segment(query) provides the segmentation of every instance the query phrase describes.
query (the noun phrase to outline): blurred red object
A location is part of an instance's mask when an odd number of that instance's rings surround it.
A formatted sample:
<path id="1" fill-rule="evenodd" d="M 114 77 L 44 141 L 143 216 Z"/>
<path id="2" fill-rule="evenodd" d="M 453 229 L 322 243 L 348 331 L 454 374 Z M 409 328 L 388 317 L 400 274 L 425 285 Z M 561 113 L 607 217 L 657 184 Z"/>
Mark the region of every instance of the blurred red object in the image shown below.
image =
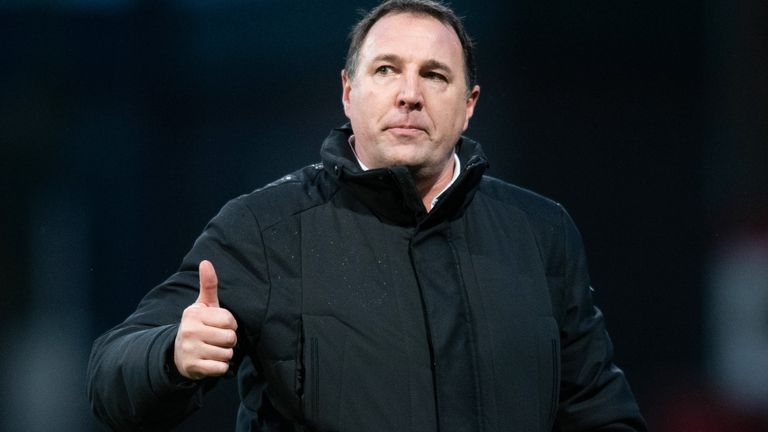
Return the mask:
<path id="1" fill-rule="evenodd" d="M 709 390 L 689 391 L 679 393 L 674 400 L 668 401 L 661 409 L 661 416 L 654 420 L 653 430 L 660 432 L 768 432 L 768 413 L 759 413 L 742 409 Z"/>

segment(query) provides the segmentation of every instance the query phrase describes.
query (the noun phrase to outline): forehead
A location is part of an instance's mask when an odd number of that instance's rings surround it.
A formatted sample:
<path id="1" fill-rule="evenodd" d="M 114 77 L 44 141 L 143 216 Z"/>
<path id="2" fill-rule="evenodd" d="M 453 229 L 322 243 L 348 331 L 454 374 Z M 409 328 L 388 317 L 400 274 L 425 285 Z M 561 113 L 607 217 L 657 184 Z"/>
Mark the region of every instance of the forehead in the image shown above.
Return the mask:
<path id="1" fill-rule="evenodd" d="M 460 69 L 463 62 L 463 53 L 461 43 L 453 28 L 428 15 L 405 13 L 386 15 L 378 20 L 370 29 L 361 47 L 360 56 L 363 63 L 370 61 L 379 56 L 392 54 L 410 60 L 425 60 L 434 59 Z"/>

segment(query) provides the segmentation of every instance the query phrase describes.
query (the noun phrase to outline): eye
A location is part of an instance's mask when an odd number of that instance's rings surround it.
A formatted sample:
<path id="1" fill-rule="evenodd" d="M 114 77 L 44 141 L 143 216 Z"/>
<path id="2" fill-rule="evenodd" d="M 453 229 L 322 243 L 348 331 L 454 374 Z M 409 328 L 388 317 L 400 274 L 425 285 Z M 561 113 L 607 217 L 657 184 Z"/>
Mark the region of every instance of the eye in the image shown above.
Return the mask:
<path id="1" fill-rule="evenodd" d="M 376 68 L 375 73 L 378 75 L 387 75 L 393 72 L 394 70 L 391 66 L 387 65 L 383 65 Z"/>
<path id="2" fill-rule="evenodd" d="M 447 77 L 437 72 L 429 71 L 431 72 L 425 72 L 424 77 L 431 80 L 447 82 Z"/>

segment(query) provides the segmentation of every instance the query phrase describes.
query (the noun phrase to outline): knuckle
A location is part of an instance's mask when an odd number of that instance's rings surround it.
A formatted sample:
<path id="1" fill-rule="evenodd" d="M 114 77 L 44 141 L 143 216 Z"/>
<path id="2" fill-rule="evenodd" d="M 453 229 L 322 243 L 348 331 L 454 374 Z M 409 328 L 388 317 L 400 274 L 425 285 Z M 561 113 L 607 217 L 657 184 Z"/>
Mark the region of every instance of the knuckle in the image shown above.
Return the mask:
<path id="1" fill-rule="evenodd" d="M 200 379 L 205 377 L 209 375 L 208 371 L 206 371 L 205 366 L 201 364 L 197 361 L 191 368 L 190 366 L 191 373 L 189 374 L 195 377 L 195 379 Z"/>
<path id="2" fill-rule="evenodd" d="M 214 366 L 213 365 L 214 372 L 218 375 L 224 375 L 228 371 L 229 367 L 228 363 L 224 362 L 216 362 Z"/>
<path id="3" fill-rule="evenodd" d="M 227 323 L 229 328 L 233 330 L 236 330 L 238 326 L 237 321 L 233 315 L 232 314 L 232 313 L 227 310 L 225 310 L 226 314 L 226 321 Z"/>
<path id="4" fill-rule="evenodd" d="M 185 316 L 194 316 L 198 314 L 200 310 L 201 309 L 199 305 L 195 303 L 185 308 L 182 315 Z"/>
<path id="5" fill-rule="evenodd" d="M 237 336 L 235 332 L 233 331 L 229 331 L 226 338 L 226 342 L 229 347 L 232 347 L 236 345 L 237 341 Z"/>
<path id="6" fill-rule="evenodd" d="M 194 331 L 187 326 L 181 326 L 179 330 L 179 334 L 183 340 L 189 339 L 193 337 L 194 335 Z"/>
<path id="7" fill-rule="evenodd" d="M 197 325 L 196 324 L 200 322 L 200 320 L 197 316 L 190 314 L 184 314 L 181 319 L 180 323 L 179 324 L 180 329 L 188 329 L 193 328 Z"/>
<path id="8" fill-rule="evenodd" d="M 195 345 L 192 341 L 188 340 L 186 340 L 181 342 L 181 349 L 183 353 L 186 353 L 191 354 L 194 350 L 194 345 Z"/>

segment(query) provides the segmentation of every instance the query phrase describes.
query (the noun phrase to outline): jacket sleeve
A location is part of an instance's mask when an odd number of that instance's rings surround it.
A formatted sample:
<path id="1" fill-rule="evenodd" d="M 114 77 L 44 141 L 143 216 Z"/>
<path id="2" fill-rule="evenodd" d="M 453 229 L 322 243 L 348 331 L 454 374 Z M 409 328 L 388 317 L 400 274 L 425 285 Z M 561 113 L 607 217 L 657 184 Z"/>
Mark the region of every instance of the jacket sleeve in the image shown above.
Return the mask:
<path id="1" fill-rule="evenodd" d="M 556 300 L 560 303 L 561 371 L 559 407 L 554 430 L 565 432 L 588 431 L 647 431 L 646 425 L 623 373 L 613 362 L 613 350 L 601 311 L 594 306 L 587 268 L 587 264 L 581 237 L 569 215 L 562 210 L 562 228 L 561 269 L 562 281 L 561 298 Z"/>
<path id="2" fill-rule="evenodd" d="M 133 313 L 123 322 L 101 336 L 94 342 L 88 366 L 87 394 L 93 411 L 97 418 L 113 430 L 168 430 L 200 406 L 203 393 L 215 383 L 215 378 L 196 381 L 186 380 L 178 374 L 173 363 L 173 346 L 183 310 L 196 301 L 199 289 L 197 266 L 202 259 L 209 259 L 213 264 L 219 280 L 219 298 L 221 306 L 231 311 L 239 324 L 238 345 L 235 349 L 235 361 L 229 371 L 235 370 L 244 350 L 243 344 L 255 337 L 259 329 L 245 329 L 240 320 L 244 313 L 257 318 L 265 306 L 268 292 L 264 269 L 264 254 L 257 220 L 240 198 L 230 202 L 211 220 L 184 259 L 178 272 L 146 295 Z M 253 305 L 247 311 L 238 305 Z"/>

